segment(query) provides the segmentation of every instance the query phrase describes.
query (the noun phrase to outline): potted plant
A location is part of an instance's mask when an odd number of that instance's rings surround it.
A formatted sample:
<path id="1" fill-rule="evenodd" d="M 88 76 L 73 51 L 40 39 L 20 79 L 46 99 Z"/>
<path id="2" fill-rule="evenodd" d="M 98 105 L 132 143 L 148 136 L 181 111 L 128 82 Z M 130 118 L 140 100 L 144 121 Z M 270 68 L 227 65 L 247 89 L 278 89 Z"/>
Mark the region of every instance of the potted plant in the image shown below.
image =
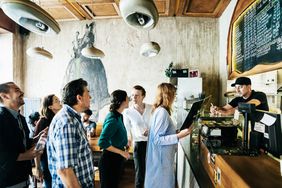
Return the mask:
<path id="1" fill-rule="evenodd" d="M 173 62 L 171 62 L 168 67 L 165 71 L 165 75 L 169 78 L 169 82 L 174 85 L 177 85 L 177 77 L 173 77 L 173 72 L 172 74 L 173 68 Z"/>

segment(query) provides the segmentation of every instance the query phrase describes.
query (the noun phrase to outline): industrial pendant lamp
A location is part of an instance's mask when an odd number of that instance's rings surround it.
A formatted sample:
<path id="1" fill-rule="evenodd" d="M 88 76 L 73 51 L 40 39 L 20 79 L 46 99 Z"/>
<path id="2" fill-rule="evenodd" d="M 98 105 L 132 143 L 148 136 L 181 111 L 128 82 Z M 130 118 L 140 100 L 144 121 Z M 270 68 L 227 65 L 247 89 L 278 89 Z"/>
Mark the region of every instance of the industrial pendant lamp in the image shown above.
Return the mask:
<path id="1" fill-rule="evenodd" d="M 137 29 L 145 29 L 149 30 L 155 27 L 158 21 L 159 15 L 157 9 L 153 0 L 121 0 L 119 5 L 120 9 L 121 15 L 124 20 L 128 25 Z"/>
<path id="2" fill-rule="evenodd" d="M 95 47 L 94 46 L 95 41 L 96 37 L 96 29 L 94 21 L 92 24 L 88 25 L 86 25 L 86 28 L 90 29 L 90 31 L 93 35 L 94 36 L 87 39 L 88 42 L 85 48 L 82 49 L 81 52 L 82 55 L 88 58 L 95 59 L 99 59 L 104 57 L 105 55 L 103 51 Z"/>
<path id="3" fill-rule="evenodd" d="M 149 41 L 145 43 L 141 46 L 140 51 L 140 55 L 147 57 L 153 57 L 157 55 L 158 55 L 159 52 L 161 48 L 160 47 L 158 43 L 150 40 L 150 33 L 151 32 L 147 31 L 147 41 Z"/>
<path id="4" fill-rule="evenodd" d="M 91 46 L 83 48 L 81 52 L 82 55 L 88 58 L 95 59 L 103 58 L 105 55 L 103 51 L 94 47 L 92 44 Z"/>
<path id="5" fill-rule="evenodd" d="M 33 2 L 29 0 L 1 0 L 1 4 L 0 5 L 5 14 L 13 20 L 18 24 L 27 29 L 37 34 L 46 35 L 57 34 L 60 32 L 60 28 L 58 23 L 56 22 L 54 18 L 39 6 Z"/>
<path id="6" fill-rule="evenodd" d="M 42 47 L 33 47 L 35 48 L 30 48 L 25 52 L 31 57 L 42 57 L 50 59 L 54 58 L 53 57 L 53 56 L 50 52 L 46 50 Z"/>
<path id="7" fill-rule="evenodd" d="M 148 57 L 152 57 L 156 56 L 159 52 L 160 51 L 160 47 L 158 43 L 151 41 L 146 43 L 145 43 L 141 46 L 140 50 L 140 54 L 143 56 Z"/>

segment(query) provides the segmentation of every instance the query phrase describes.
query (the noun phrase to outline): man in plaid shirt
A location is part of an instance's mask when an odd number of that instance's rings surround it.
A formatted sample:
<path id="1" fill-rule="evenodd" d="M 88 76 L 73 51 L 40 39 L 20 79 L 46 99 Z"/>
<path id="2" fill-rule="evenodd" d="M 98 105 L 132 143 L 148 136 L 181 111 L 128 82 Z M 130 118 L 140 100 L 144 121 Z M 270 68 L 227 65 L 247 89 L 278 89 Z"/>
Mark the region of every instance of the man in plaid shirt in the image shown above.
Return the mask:
<path id="1" fill-rule="evenodd" d="M 60 188 L 61 187 L 67 187 L 78 188 L 76 187 L 90 188 L 94 188 L 94 169 L 92 152 L 85 134 L 81 120 L 80 113 L 90 108 L 90 101 L 91 97 L 87 88 L 87 82 L 82 79 L 70 81 L 63 89 L 62 100 L 64 104 L 62 109 L 56 114 L 51 123 L 49 128 L 47 144 L 47 151 L 49 168 L 52 178 L 52 187 Z"/>

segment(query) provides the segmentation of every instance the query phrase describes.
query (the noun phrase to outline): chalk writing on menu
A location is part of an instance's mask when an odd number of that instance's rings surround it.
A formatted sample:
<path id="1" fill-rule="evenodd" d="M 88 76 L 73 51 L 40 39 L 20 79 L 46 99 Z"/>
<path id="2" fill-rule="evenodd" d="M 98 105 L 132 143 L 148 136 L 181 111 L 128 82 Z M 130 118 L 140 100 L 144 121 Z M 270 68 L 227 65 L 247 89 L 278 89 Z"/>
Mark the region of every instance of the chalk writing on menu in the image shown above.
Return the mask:
<path id="1" fill-rule="evenodd" d="M 257 0 L 240 15 L 238 19 L 234 22 L 232 35 L 233 41 L 233 51 L 232 55 L 233 69 L 237 72 L 242 73 L 251 69 L 259 64 L 266 64 L 268 65 L 277 63 L 282 61 L 282 9 L 282 0 Z"/>

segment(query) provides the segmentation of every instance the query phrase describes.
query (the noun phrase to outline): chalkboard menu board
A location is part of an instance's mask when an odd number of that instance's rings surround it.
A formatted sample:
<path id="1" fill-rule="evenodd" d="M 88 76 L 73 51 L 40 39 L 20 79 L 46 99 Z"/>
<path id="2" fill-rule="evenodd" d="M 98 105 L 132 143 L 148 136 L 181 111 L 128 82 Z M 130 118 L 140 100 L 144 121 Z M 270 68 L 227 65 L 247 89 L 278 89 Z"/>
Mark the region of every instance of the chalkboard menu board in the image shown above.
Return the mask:
<path id="1" fill-rule="evenodd" d="M 232 69 L 238 73 L 242 73 L 250 70 L 257 65 L 264 64 L 270 65 L 271 64 L 275 64 L 282 61 L 282 0 L 257 0 L 244 11 L 238 18 L 234 23 L 233 27 L 232 36 L 233 51 L 232 52 Z"/>

